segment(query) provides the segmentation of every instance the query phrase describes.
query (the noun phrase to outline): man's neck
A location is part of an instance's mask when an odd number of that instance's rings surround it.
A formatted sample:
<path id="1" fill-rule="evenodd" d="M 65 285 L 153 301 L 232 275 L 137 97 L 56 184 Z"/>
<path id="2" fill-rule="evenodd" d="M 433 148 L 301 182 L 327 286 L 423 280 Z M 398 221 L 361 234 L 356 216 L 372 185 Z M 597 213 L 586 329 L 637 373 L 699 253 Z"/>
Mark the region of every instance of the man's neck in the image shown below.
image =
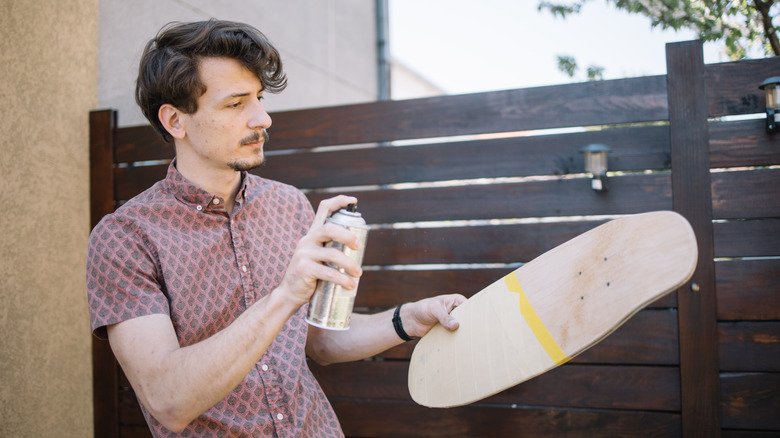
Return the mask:
<path id="1" fill-rule="evenodd" d="M 176 167 L 183 177 L 193 184 L 208 192 L 220 197 L 224 200 L 224 207 L 230 214 L 235 204 L 235 198 L 241 183 L 241 173 L 230 168 L 219 169 L 213 166 L 208 166 L 193 160 L 188 160 L 186 156 L 183 157 L 177 156 Z"/>

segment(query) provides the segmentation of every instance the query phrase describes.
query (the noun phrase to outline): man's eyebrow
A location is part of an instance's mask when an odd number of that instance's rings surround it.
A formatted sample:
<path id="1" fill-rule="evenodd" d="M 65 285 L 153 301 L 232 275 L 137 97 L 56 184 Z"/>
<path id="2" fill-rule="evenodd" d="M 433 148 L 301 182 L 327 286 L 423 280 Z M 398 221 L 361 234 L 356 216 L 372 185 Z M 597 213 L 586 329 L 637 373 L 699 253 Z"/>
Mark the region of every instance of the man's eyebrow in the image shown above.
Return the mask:
<path id="1" fill-rule="evenodd" d="M 245 97 L 251 95 L 251 93 L 249 92 L 236 92 L 238 93 L 233 93 L 228 95 L 223 98 L 226 99 L 230 99 L 234 98 Z"/>
<path id="2" fill-rule="evenodd" d="M 253 95 L 253 93 L 248 91 L 244 92 L 240 92 L 232 93 L 228 95 L 227 95 L 221 100 L 230 100 L 228 99 L 247 97 Z M 260 90 L 255 94 L 259 94 L 263 92 L 263 90 Z"/>

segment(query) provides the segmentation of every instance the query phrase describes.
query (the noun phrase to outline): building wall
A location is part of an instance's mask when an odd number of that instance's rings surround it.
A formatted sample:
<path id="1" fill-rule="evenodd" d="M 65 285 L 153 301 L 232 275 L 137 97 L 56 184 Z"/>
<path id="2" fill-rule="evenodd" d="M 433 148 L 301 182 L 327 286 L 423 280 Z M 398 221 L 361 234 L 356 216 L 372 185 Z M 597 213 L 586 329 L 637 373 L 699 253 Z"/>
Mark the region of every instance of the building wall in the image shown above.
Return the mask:
<path id="1" fill-rule="evenodd" d="M 394 59 L 391 63 L 391 98 L 394 100 L 399 100 L 430 97 L 448 94 L 444 90 L 434 83 L 423 77 L 417 72 L 406 65 Z"/>
<path id="2" fill-rule="evenodd" d="M 0 4 L 0 116 L 0 182 L 0 227 L 4 235 L 0 242 L 0 428 L 1 437 L 87 437 L 92 435 L 91 337 L 84 285 L 84 263 L 89 226 L 88 147 L 88 113 L 97 103 L 97 56 L 98 0 L 3 0 Z"/>
<path id="3" fill-rule="evenodd" d="M 161 1 L 156 0 L 100 0 L 98 103 L 99 108 L 114 108 L 119 111 L 119 126 L 130 126 L 147 123 L 135 103 L 133 95 L 138 62 L 144 45 L 166 24 L 173 21 L 188 21 L 208 19 L 212 17 L 249 23 L 261 30 L 275 45 L 281 53 L 288 80 L 288 88 L 280 95 L 266 95 L 264 102 L 268 111 L 274 111 L 373 101 L 377 96 L 376 35 L 375 2 L 363 0 L 236 0 L 232 1 L 190 0 Z"/>

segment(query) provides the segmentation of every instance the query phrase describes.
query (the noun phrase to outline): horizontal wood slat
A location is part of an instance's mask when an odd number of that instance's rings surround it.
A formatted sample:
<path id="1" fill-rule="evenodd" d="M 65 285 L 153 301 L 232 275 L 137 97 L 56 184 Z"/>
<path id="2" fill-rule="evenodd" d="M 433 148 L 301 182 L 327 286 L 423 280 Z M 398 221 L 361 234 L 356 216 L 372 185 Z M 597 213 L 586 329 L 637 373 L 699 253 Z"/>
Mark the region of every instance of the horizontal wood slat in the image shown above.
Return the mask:
<path id="1" fill-rule="evenodd" d="M 721 371 L 761 371 L 780 372 L 780 322 L 747 322 L 720 322 L 718 325 L 720 364 Z"/>
<path id="2" fill-rule="evenodd" d="M 709 126 L 710 160 L 712 168 L 723 168 L 747 166 L 766 166 L 780 164 L 780 143 L 774 135 L 766 133 L 765 128 L 766 120 L 762 119 L 727 122 L 711 122 Z"/>
<path id="3" fill-rule="evenodd" d="M 746 60 L 735 62 L 708 64 L 704 64 L 704 71 L 707 113 L 708 117 L 718 117 L 728 115 L 737 115 L 759 113 L 765 112 L 764 92 L 757 87 L 767 78 L 775 76 L 780 69 L 780 57 L 769 57 L 764 59 Z"/>
<path id="4" fill-rule="evenodd" d="M 327 152 L 309 152 L 270 156 L 266 166 L 255 172 L 267 178 L 281 181 L 303 189 L 419 182 L 542 175 L 561 175 L 584 172 L 584 157 L 578 150 L 587 144 L 596 143 L 611 145 L 613 150 L 609 155 L 610 170 L 627 171 L 669 168 L 668 126 L 647 126 L 635 128 L 609 129 L 571 134 L 548 135 L 478 140 L 407 146 L 380 146 Z"/>
<path id="5" fill-rule="evenodd" d="M 637 411 L 621 411 L 542 409 L 530 407 L 494 407 L 478 405 L 456 408 L 434 410 L 413 404 L 382 401 L 350 400 L 332 400 L 333 406 L 343 425 L 346 437 L 377 437 L 400 436 L 412 438 L 456 437 L 463 438 L 490 438 L 516 437 L 520 434 L 537 438 L 554 438 L 581 437 L 590 433 L 613 437 L 662 437 L 673 438 L 681 436 L 680 414 Z M 377 428 L 377 424 L 382 424 L 381 430 Z"/>
<path id="6" fill-rule="evenodd" d="M 511 267 L 503 268 L 446 269 L 426 270 L 383 270 L 379 271 L 365 270 L 360 280 L 360 285 L 355 301 L 355 307 L 384 308 L 404 302 L 409 302 L 443 293 L 460 293 L 468 297 L 472 295 L 517 268 Z M 369 246 L 374 242 L 369 241 Z"/>
<path id="7" fill-rule="evenodd" d="M 572 365 L 562 366 L 484 400 L 481 404 L 494 404 L 556 407 L 671 411 L 680 411 L 679 379 L 679 369 L 674 367 L 648 367 L 597 365 Z"/>
<path id="8" fill-rule="evenodd" d="M 424 188 L 408 190 L 350 191 L 344 192 L 358 197 L 360 210 L 368 222 L 374 224 L 381 223 L 483 219 L 538 218 L 556 216 L 608 215 L 639 213 L 654 210 L 668 210 L 672 209 L 670 175 L 666 173 L 628 175 L 610 178 L 610 191 L 603 193 L 592 191 L 590 179 L 585 178 L 498 184 L 476 184 L 467 186 Z M 315 207 L 323 199 L 333 196 L 333 194 L 311 193 L 307 196 Z"/>
<path id="9" fill-rule="evenodd" d="M 613 333 L 591 348 L 573 359 L 573 363 L 636 364 L 643 365 L 679 365 L 678 324 L 678 315 L 676 310 L 643 310 L 635 315 Z"/>
<path id="10" fill-rule="evenodd" d="M 717 304 L 719 320 L 780 320 L 780 259 L 767 259 L 765 260 L 742 260 L 722 261 L 715 264 L 717 284 Z"/>
<path id="11" fill-rule="evenodd" d="M 780 187 L 780 169 L 764 169 L 760 170 L 722 172 L 713 173 L 711 177 L 713 210 L 713 219 L 754 219 L 780 217 L 780 195 L 778 191 Z"/>
<path id="12" fill-rule="evenodd" d="M 602 222 L 585 221 L 566 223 L 548 223 L 513 225 L 439 228 L 395 229 L 379 229 L 370 231 L 364 259 L 364 265 L 391 265 L 443 263 L 504 263 L 527 262 L 548 250 L 596 226 Z"/>
<path id="13" fill-rule="evenodd" d="M 722 421 L 723 427 L 728 429 L 761 430 L 773 430 L 776 435 L 780 428 L 780 403 L 780 373 L 725 373 L 720 376 L 721 388 L 722 412 Z"/>
<path id="14" fill-rule="evenodd" d="M 135 166 L 116 168 L 114 170 L 116 197 L 116 201 L 126 201 L 137 195 L 150 187 L 156 182 L 165 178 L 168 166 L 168 164 L 144 166 Z"/>
<path id="15" fill-rule="evenodd" d="M 116 133 L 115 163 L 122 163 L 173 159 L 175 152 L 174 147 L 172 143 L 166 143 L 158 133 L 149 125 L 136 126 L 119 128 Z"/>
<path id="16" fill-rule="evenodd" d="M 612 80 L 534 88 L 397 101 L 387 101 L 327 108 L 274 113 L 270 149 L 290 149 L 334 145 L 361 144 L 406 139 L 439 137 L 569 127 L 614 124 L 666 120 L 668 116 L 666 100 L 666 81 L 664 75 L 648 77 Z"/>
<path id="17" fill-rule="evenodd" d="M 557 368 L 481 401 L 479 405 L 520 405 L 527 406 L 672 411 L 679 410 L 679 371 L 673 367 L 590 365 L 569 364 Z M 324 367 L 312 366 L 312 370 L 329 398 L 339 398 L 411 401 L 407 386 L 408 363 L 392 361 L 355 363 Z"/>
<path id="18" fill-rule="evenodd" d="M 752 220 L 724 222 L 717 222 L 713 224 L 715 257 L 763 257 L 780 255 L 780 219 L 768 219 L 766 220 Z"/>

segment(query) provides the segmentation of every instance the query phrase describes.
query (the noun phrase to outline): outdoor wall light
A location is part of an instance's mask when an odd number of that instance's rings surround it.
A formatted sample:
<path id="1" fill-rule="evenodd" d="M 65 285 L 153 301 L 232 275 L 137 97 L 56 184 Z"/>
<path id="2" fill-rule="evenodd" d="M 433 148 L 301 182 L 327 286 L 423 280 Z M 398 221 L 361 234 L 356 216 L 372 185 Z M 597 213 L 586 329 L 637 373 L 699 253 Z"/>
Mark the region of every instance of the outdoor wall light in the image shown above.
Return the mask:
<path id="1" fill-rule="evenodd" d="M 608 190 L 607 179 L 608 160 L 607 155 L 612 149 L 602 144 L 590 144 L 580 149 L 580 152 L 584 153 L 585 167 L 586 172 L 591 173 L 592 177 L 591 185 L 593 190 L 600 192 Z"/>
<path id="2" fill-rule="evenodd" d="M 764 90 L 765 94 L 767 119 L 766 126 L 766 130 L 769 134 L 780 130 L 780 76 L 775 77 L 771 77 L 763 81 L 759 88 Z"/>

